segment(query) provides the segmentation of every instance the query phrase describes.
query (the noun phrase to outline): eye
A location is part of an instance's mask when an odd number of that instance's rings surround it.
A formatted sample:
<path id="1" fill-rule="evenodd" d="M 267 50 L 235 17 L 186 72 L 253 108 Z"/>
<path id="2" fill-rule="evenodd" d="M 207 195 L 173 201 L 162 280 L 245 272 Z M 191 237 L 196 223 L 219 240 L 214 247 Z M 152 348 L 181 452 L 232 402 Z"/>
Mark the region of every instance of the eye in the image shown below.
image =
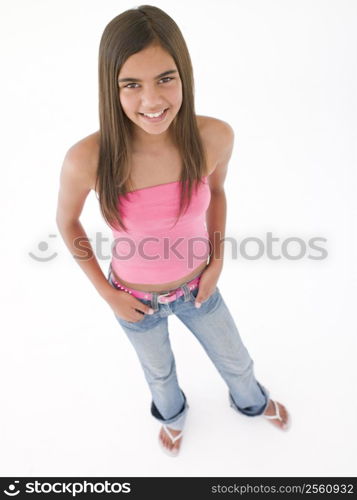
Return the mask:
<path id="1" fill-rule="evenodd" d="M 168 79 L 170 81 L 174 79 L 173 77 L 165 77 L 161 80 L 159 81 L 166 80 Z M 164 82 L 167 83 L 169 82 Z"/>
<path id="2" fill-rule="evenodd" d="M 160 80 L 160 81 L 167 80 L 169 80 L 163 83 L 170 83 L 168 82 L 174 79 L 173 77 L 165 77 Z M 130 83 L 124 86 L 124 88 L 137 88 L 135 87 L 130 87 L 133 85 L 137 85 L 139 84 L 132 82 L 134 83 Z"/>

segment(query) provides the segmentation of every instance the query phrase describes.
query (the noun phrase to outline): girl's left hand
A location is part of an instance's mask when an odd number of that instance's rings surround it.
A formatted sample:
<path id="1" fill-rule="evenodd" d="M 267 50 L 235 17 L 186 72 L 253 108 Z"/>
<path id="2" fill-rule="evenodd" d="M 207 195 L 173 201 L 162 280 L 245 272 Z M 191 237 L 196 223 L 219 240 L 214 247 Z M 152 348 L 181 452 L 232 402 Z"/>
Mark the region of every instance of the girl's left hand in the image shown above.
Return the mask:
<path id="1" fill-rule="evenodd" d="M 200 279 L 198 293 L 195 300 L 195 307 L 197 308 L 201 307 L 202 302 L 206 301 L 213 293 L 216 287 L 220 273 L 221 273 L 221 268 L 216 268 L 208 265 L 203 272 Z"/>

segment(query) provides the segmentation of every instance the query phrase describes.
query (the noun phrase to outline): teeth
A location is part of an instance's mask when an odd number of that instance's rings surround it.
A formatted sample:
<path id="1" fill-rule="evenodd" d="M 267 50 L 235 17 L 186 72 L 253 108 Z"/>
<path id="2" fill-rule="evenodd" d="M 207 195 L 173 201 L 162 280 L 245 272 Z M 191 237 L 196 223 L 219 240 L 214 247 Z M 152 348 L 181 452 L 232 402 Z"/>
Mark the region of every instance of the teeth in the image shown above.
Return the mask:
<path id="1" fill-rule="evenodd" d="M 161 110 L 163 111 L 153 114 L 147 114 L 143 113 L 145 117 L 146 116 L 151 118 L 158 117 L 163 114 L 164 110 Z"/>

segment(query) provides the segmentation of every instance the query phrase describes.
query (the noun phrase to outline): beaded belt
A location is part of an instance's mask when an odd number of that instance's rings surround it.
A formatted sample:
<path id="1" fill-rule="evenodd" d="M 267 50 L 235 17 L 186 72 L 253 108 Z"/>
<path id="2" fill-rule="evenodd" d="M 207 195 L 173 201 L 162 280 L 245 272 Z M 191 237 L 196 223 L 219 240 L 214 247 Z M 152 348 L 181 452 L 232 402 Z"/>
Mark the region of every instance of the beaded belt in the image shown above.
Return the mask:
<path id="1" fill-rule="evenodd" d="M 113 283 L 115 284 L 117 288 L 127 292 L 138 298 L 153 300 L 153 293 L 138 290 L 123 286 L 122 284 L 117 281 L 112 277 L 112 273 L 110 273 L 111 278 Z M 175 300 L 180 296 L 184 295 L 184 291 L 181 286 L 166 293 L 162 293 L 158 295 L 158 303 L 166 303 L 171 302 Z M 190 281 L 186 282 L 187 287 L 191 290 L 195 289 L 198 285 L 200 280 L 200 275 Z"/>

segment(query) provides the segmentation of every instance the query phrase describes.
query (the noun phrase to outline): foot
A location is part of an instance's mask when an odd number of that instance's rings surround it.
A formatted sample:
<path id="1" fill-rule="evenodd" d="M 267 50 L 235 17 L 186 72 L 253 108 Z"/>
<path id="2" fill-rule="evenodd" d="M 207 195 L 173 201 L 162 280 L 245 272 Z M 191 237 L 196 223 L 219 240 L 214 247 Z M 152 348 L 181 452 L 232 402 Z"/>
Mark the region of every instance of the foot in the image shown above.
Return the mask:
<path id="1" fill-rule="evenodd" d="M 162 444 L 167 450 L 173 454 L 177 454 L 179 451 L 182 439 L 182 437 L 179 438 L 173 442 L 173 441 L 165 430 L 163 426 L 162 426 L 160 431 L 159 438 Z M 171 428 L 167 426 L 168 430 L 173 437 L 174 438 L 179 435 L 182 431 L 171 429 Z"/>
<path id="2" fill-rule="evenodd" d="M 289 422 L 289 416 L 287 411 L 285 407 L 280 403 L 276 402 L 277 408 L 275 406 L 273 400 L 269 399 L 269 403 L 263 415 L 270 418 L 269 419 L 272 423 L 283 430 L 287 430 Z"/>

